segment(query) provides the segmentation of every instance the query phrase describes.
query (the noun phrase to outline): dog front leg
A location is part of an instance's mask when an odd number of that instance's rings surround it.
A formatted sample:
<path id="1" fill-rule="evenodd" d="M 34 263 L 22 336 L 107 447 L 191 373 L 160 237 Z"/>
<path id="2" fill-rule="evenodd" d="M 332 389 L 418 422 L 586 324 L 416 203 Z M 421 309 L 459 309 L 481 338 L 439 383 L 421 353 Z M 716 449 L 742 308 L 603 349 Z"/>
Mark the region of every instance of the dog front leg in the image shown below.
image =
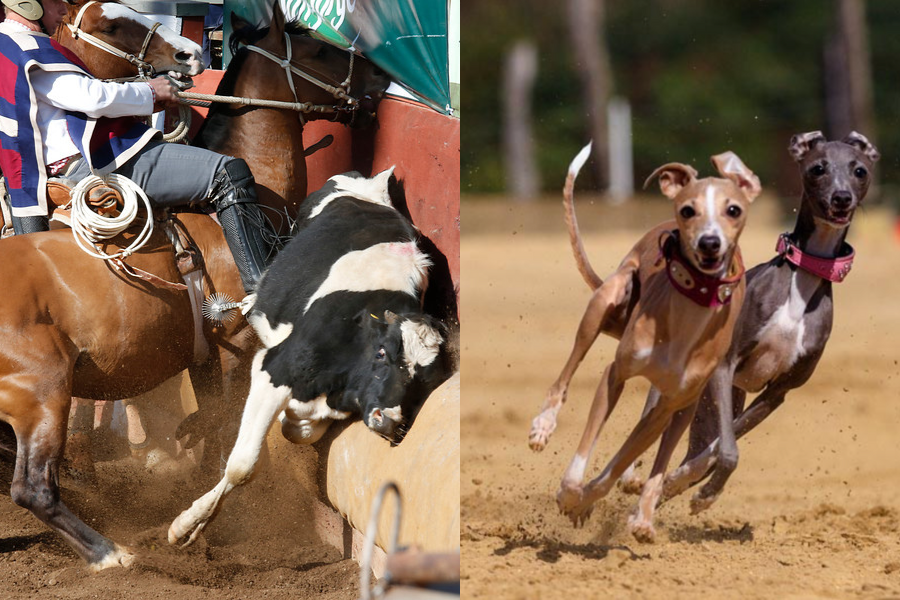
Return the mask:
<path id="1" fill-rule="evenodd" d="M 625 293 L 630 271 L 618 271 L 594 292 L 580 323 L 573 348 L 560 375 L 548 391 L 540 413 L 533 420 L 529 436 L 529 445 L 533 451 L 542 451 L 546 446 L 557 425 L 557 416 L 567 397 L 568 386 L 577 369 L 606 323 L 613 310 L 623 298 Z"/>
<path id="2" fill-rule="evenodd" d="M 618 484 L 621 490 L 627 494 L 640 494 L 643 488 L 644 483 L 636 471 L 638 463 L 636 462 L 630 465 L 619 479 Z M 642 419 L 658 404 L 661 394 L 657 388 L 651 386 L 641 415 Z"/>
<path id="3" fill-rule="evenodd" d="M 576 510 L 581 504 L 583 491 L 582 486 L 587 465 L 602 428 L 618 401 L 625 384 L 618 380 L 616 363 L 614 361 L 606 368 L 596 391 L 585 428 L 577 450 L 564 475 L 557 496 L 557 503 L 560 511 L 570 517 L 577 528 L 590 516 L 590 509 L 583 511 Z"/>

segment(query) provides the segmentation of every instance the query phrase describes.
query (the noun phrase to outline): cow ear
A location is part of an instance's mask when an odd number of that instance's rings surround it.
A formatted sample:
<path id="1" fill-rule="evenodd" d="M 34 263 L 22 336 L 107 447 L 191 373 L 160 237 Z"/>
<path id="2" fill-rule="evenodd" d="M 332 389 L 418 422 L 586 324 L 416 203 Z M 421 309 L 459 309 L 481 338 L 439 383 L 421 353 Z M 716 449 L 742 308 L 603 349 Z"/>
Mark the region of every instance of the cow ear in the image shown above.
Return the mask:
<path id="1" fill-rule="evenodd" d="M 396 314 L 389 310 L 385 310 L 384 314 L 384 318 L 388 325 L 392 325 L 398 322 L 400 318 Z"/>
<path id="2" fill-rule="evenodd" d="M 401 327 L 404 355 L 410 364 L 425 366 L 430 365 L 437 357 L 444 339 L 439 330 L 433 326 L 428 319 L 406 319 Z"/>
<path id="3" fill-rule="evenodd" d="M 697 171 L 691 166 L 680 163 L 669 163 L 656 169 L 644 182 L 644 188 L 646 189 L 654 178 L 658 177 L 660 188 L 663 194 L 670 199 L 674 199 L 683 188 L 695 180 L 697 176 Z"/>
<path id="4" fill-rule="evenodd" d="M 788 148 L 789 152 L 796 162 L 801 162 L 812 149 L 818 144 L 826 142 L 826 138 L 821 131 L 813 131 L 792 136 Z"/>
<path id="5" fill-rule="evenodd" d="M 845 138 L 842 141 L 847 144 L 855 146 L 860 149 L 867 158 L 873 163 L 877 162 L 880 157 L 880 153 L 874 145 L 863 135 L 855 131 L 853 131 Z"/>
<path id="6" fill-rule="evenodd" d="M 711 157 L 711 161 L 721 176 L 734 182 L 745 194 L 751 202 L 761 193 L 761 185 L 758 177 L 747 167 L 735 153 L 728 151 Z"/>

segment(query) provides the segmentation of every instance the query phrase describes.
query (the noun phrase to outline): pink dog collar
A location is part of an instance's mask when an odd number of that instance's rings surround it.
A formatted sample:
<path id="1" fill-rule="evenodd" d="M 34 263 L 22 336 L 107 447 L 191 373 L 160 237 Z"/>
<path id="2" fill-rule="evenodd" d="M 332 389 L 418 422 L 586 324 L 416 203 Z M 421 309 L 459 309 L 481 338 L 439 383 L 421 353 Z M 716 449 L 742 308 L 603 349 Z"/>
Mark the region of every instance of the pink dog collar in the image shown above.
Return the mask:
<path id="1" fill-rule="evenodd" d="M 661 256 L 666 262 L 666 273 L 670 282 L 681 294 L 687 297 L 700 306 L 711 308 L 715 308 L 727 305 L 731 302 L 734 290 L 743 278 L 745 270 L 739 255 L 735 255 L 729 272 L 735 273 L 722 279 L 702 273 L 681 256 L 679 249 L 677 231 L 671 231 L 663 234 L 660 240 L 660 248 Z"/>
<path id="2" fill-rule="evenodd" d="M 826 280 L 837 283 L 842 282 L 850 272 L 855 255 L 853 248 L 845 242 L 841 250 L 844 256 L 832 258 L 825 258 L 802 252 L 791 240 L 788 233 L 784 233 L 779 236 L 776 252 L 790 262 L 807 272 Z"/>

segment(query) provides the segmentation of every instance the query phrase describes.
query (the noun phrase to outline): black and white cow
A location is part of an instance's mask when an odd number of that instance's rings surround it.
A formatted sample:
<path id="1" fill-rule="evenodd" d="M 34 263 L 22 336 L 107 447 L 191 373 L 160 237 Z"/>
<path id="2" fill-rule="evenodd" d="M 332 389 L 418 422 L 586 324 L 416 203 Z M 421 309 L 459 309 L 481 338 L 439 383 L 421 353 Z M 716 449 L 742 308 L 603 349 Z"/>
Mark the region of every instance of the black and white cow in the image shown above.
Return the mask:
<path id="1" fill-rule="evenodd" d="M 447 376 L 439 356 L 444 339 L 439 322 L 421 312 L 421 296 L 426 287 L 430 259 L 418 249 L 416 228 L 391 205 L 388 188 L 393 168 L 367 179 L 356 172 L 333 176 L 322 189 L 310 195 L 300 207 L 298 232 L 265 273 L 247 317 L 265 347 L 254 356 L 250 388 L 235 446 L 228 460 L 223 480 L 171 523 L 168 535 L 171 544 L 188 536 L 191 543 L 214 515 L 220 499 L 251 476 L 268 430 L 280 413 L 284 437 L 298 443 L 312 443 L 320 438 L 332 420 L 359 415 L 370 429 L 391 441 L 397 441 L 407 429 L 416 407 L 410 396 L 427 394 Z"/>

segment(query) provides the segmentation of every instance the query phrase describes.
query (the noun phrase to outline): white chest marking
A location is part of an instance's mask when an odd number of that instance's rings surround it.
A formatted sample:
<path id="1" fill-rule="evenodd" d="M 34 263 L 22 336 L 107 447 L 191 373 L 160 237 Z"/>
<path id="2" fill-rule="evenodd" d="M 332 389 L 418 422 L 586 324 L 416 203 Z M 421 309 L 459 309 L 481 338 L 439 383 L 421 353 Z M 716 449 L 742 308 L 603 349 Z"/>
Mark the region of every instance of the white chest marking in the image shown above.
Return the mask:
<path id="1" fill-rule="evenodd" d="M 818 279 L 801 272 L 797 271 L 792 274 L 790 291 L 787 301 L 774 312 L 772 316 L 760 332 L 758 340 L 764 351 L 782 355 L 772 361 L 780 366 L 777 373 L 770 373 L 771 378 L 789 370 L 807 352 L 804 346 L 805 324 L 803 318 L 809 302 L 819 283 Z"/>

